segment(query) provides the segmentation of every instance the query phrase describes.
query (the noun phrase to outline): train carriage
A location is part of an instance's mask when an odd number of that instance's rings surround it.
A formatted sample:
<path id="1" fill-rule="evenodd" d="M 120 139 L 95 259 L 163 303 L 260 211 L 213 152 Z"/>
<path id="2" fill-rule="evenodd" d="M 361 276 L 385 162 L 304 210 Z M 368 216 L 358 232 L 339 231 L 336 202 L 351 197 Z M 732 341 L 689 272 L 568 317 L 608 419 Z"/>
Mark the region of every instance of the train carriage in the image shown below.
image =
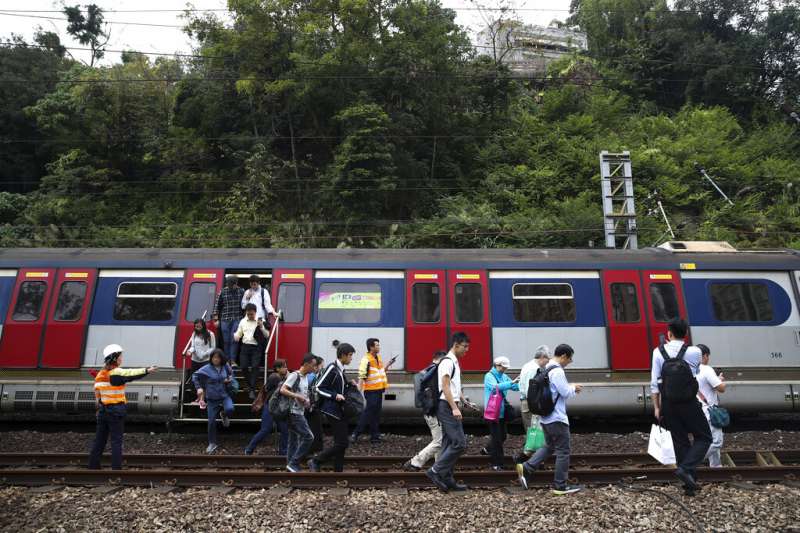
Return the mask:
<path id="1" fill-rule="evenodd" d="M 800 322 L 799 301 L 800 253 L 788 250 L 742 252 L 713 243 L 672 243 L 659 248 L 636 250 L 302 250 L 242 249 L 0 249 L 0 408 L 3 413 L 74 413 L 94 410 L 89 369 L 100 367 L 102 346 L 114 342 L 126 347 L 125 366 L 159 365 L 164 371 L 128 386 L 130 409 L 140 414 L 190 418 L 180 383 L 188 362 L 182 354 L 196 317 L 210 318 L 225 275 L 237 275 L 245 285 L 249 275 L 256 272 L 269 287 L 274 305 L 284 313 L 269 349 L 269 359 L 283 357 L 295 368 L 307 350 L 331 360 L 334 341 L 352 343 L 361 355 L 368 337 L 379 337 L 385 357 L 397 356 L 384 404 L 387 416 L 414 416 L 411 376 L 427 364 L 433 352 L 446 347 L 449 334 L 463 330 L 471 337 L 471 348 L 463 361 L 466 395 L 481 398 L 482 376 L 495 356 L 505 355 L 518 370 L 539 344 L 570 343 L 576 350 L 575 364 L 570 367 L 571 380 L 587 385 L 571 406 L 572 413 L 644 413 L 648 410 L 650 353 L 665 335 L 667 322 L 676 315 L 688 318 L 693 341 L 711 346 L 713 366 L 724 371 L 732 385 L 725 404 L 735 411 L 789 411 L 800 408 Z"/>

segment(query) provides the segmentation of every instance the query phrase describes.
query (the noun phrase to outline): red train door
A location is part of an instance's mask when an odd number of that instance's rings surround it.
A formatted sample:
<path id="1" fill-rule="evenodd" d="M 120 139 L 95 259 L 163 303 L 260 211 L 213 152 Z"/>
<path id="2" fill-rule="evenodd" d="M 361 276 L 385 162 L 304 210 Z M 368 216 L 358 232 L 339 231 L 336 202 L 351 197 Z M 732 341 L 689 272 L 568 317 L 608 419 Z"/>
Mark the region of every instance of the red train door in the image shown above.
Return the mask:
<path id="1" fill-rule="evenodd" d="M 181 356 L 187 347 L 193 331 L 193 323 L 195 319 L 200 318 L 204 315 L 209 329 L 215 330 L 212 319 L 214 313 L 217 298 L 222 286 L 224 271 L 215 269 L 190 269 L 185 271 L 180 310 L 176 330 L 175 355 L 175 368 L 181 368 Z M 182 363 L 186 368 L 190 367 L 191 356 L 186 356 Z"/>
<path id="2" fill-rule="evenodd" d="M 447 273 L 447 289 L 449 306 L 449 335 L 459 331 L 466 333 L 470 339 L 470 348 L 468 352 L 460 362 L 462 369 L 466 371 L 487 371 L 491 366 L 492 361 L 491 340 L 491 328 L 489 312 L 488 278 L 486 271 L 472 270 L 454 270 Z"/>
<path id="3" fill-rule="evenodd" d="M 277 356 L 286 360 L 290 369 L 297 369 L 300 365 L 304 354 L 310 350 L 311 328 L 311 299 L 313 290 L 312 285 L 313 276 L 311 270 L 278 270 L 273 271 L 271 295 L 274 309 L 284 312 L 279 328 L 277 338 L 272 341 L 268 356 L 268 365 L 272 364 Z"/>
<path id="4" fill-rule="evenodd" d="M 610 365 L 613 370 L 640 370 L 649 368 L 651 348 L 648 337 L 649 331 L 647 320 L 643 307 L 643 296 L 639 270 L 607 270 L 602 272 L 603 286 L 609 337 Z"/>
<path id="5" fill-rule="evenodd" d="M 78 368 L 81 364 L 89 317 L 97 274 L 96 269 L 60 269 L 56 277 L 54 296 L 48 312 L 40 363 L 40 367 L 57 368 Z"/>
<path id="6" fill-rule="evenodd" d="M 668 321 L 680 317 L 688 320 L 678 271 L 658 270 L 656 271 L 646 271 L 642 273 L 644 299 L 647 303 L 647 314 L 650 327 L 649 334 L 649 346 L 651 351 L 662 342 L 662 338 L 666 338 Z"/>
<path id="7" fill-rule="evenodd" d="M 406 275 L 406 308 L 405 370 L 410 371 L 418 371 L 423 369 L 431 362 L 432 356 L 436 351 L 448 349 L 445 289 L 445 272 L 440 270 L 409 270 Z"/>
<path id="8" fill-rule="evenodd" d="M 2 342 L 0 342 L 0 367 L 13 368 L 33 368 L 37 367 L 43 337 L 46 312 L 54 283 L 55 269 L 21 269 L 18 274 L 11 303 L 3 330 Z"/>

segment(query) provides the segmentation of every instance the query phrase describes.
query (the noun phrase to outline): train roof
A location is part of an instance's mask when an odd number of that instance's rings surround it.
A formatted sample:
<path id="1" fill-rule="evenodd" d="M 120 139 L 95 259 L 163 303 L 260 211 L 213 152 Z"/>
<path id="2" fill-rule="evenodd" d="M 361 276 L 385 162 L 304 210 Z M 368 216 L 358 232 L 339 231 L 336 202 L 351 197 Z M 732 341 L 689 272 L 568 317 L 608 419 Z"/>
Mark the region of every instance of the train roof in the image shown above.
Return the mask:
<path id="1" fill-rule="evenodd" d="M 556 269 L 589 270 L 610 268 L 619 269 L 648 269 L 745 270 L 800 270 L 800 252 L 795 250 L 774 250 L 711 252 L 677 252 L 659 248 L 648 248 L 635 250 L 593 249 L 330 249 L 196 248 L 192 249 L 92 248 L 0 248 L 0 268 L 90 267 L 97 268 L 202 268 L 249 269 L 298 268 L 351 269 L 444 268 L 479 269 Z"/>

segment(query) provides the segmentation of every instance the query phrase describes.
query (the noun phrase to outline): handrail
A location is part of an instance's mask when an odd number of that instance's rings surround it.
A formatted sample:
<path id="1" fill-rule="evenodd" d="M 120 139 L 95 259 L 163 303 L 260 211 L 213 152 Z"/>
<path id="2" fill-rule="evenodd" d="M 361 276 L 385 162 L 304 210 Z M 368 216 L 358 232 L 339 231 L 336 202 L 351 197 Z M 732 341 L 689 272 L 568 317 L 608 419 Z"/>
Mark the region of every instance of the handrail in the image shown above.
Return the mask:
<path id="1" fill-rule="evenodd" d="M 278 310 L 275 314 L 275 322 L 272 327 L 266 347 L 264 354 L 264 368 L 263 385 L 265 386 L 267 381 L 268 369 L 268 355 L 273 339 L 275 340 L 276 352 L 276 358 L 277 356 L 277 345 L 280 318 L 282 315 L 282 311 Z"/>

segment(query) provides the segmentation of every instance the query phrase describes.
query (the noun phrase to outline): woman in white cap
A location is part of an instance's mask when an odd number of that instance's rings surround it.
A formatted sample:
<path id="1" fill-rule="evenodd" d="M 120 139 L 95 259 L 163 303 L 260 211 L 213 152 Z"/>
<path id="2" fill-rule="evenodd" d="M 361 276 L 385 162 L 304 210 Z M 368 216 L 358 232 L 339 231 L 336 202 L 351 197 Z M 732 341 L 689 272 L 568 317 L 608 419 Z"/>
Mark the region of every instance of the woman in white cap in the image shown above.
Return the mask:
<path id="1" fill-rule="evenodd" d="M 125 384 L 157 371 L 157 366 L 152 366 L 148 368 L 126 369 L 121 369 L 123 348 L 115 343 L 105 347 L 103 351 L 105 366 L 96 374 L 94 384 L 97 412 L 97 428 L 94 443 L 89 457 L 88 468 L 93 469 L 99 469 L 101 457 L 109 437 L 111 438 L 112 468 L 119 471 L 122 467 L 122 445 L 126 407 Z"/>
<path id="2" fill-rule="evenodd" d="M 491 458 L 491 469 L 498 471 L 503 469 L 503 459 L 504 455 L 503 444 L 506 438 L 506 432 L 505 411 L 507 407 L 506 394 L 509 390 L 519 391 L 518 378 L 512 380 L 506 373 L 510 365 L 509 358 L 500 356 L 494 359 L 494 367 L 484 376 L 484 408 L 488 403 L 493 390 L 498 390 L 503 398 L 498 420 L 487 420 L 489 426 L 490 440 L 487 450 Z"/>

